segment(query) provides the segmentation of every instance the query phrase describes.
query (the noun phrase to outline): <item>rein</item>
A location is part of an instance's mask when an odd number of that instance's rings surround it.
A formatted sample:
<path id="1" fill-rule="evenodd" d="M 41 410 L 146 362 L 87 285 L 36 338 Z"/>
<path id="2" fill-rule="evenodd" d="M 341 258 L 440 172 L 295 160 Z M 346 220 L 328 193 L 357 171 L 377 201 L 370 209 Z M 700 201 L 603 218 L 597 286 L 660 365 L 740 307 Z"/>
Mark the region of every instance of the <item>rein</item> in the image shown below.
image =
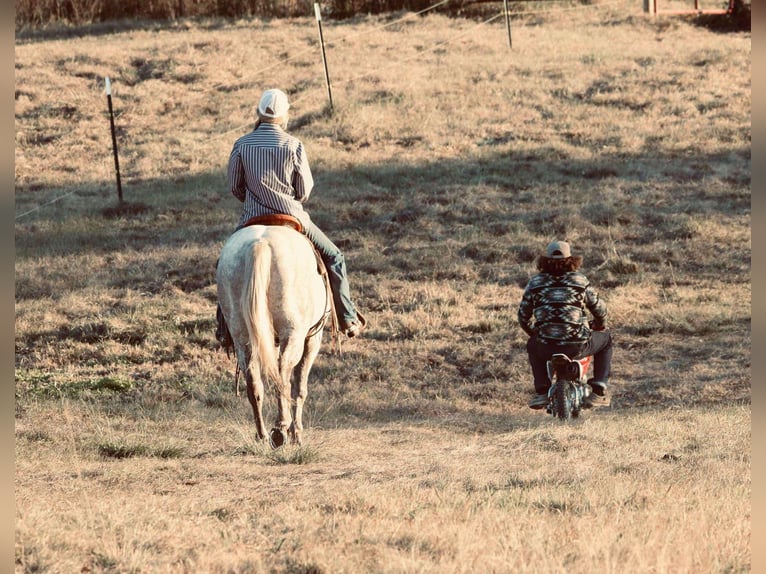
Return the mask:
<path id="1" fill-rule="evenodd" d="M 336 314 L 334 302 L 328 273 L 319 253 L 312 244 L 318 264 L 318 270 L 323 279 L 326 293 L 326 309 L 324 314 L 315 325 L 310 328 L 306 338 L 307 339 L 315 335 L 326 323 L 329 315 L 331 319 L 331 332 L 333 343 L 333 349 L 338 355 L 342 354 L 339 333 L 340 331 Z"/>

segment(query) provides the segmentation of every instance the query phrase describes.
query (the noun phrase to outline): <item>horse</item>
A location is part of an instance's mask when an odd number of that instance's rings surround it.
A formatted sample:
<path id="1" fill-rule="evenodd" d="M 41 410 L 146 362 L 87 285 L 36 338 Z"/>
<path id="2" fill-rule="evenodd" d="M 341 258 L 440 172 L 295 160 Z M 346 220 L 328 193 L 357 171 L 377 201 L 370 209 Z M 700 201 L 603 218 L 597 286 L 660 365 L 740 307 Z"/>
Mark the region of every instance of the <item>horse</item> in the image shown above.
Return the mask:
<path id="1" fill-rule="evenodd" d="M 320 349 L 324 326 L 332 311 L 332 298 L 311 242 L 298 229 L 283 225 L 267 225 L 253 224 L 235 231 L 224 243 L 217 266 L 216 277 L 218 299 L 233 342 L 238 367 L 245 377 L 249 402 L 252 408 L 259 440 L 265 441 L 266 433 L 263 415 L 264 379 L 271 384 L 277 400 L 278 411 L 275 423 L 269 435 L 271 446 L 276 448 L 284 444 L 288 434 L 293 444 L 301 445 L 303 426 L 302 413 L 308 390 L 308 376 Z"/>

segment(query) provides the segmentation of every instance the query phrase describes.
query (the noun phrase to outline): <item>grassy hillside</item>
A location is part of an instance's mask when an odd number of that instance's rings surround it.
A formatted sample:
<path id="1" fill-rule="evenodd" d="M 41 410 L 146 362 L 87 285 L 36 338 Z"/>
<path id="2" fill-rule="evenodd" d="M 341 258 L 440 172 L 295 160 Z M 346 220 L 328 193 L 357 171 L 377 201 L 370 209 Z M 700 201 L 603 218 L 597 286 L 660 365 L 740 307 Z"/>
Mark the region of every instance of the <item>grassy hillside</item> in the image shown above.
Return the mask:
<path id="1" fill-rule="evenodd" d="M 680 19 L 653 19 L 619 6 L 536 13 L 514 21 L 512 51 L 501 18 L 485 24 L 437 16 L 367 18 L 324 26 L 334 106 L 330 111 L 313 19 L 192 23 L 57 39 L 16 41 L 16 569 L 20 572 L 413 572 L 615 572 L 747 572 L 750 562 L 750 304 L 751 34 L 717 33 Z M 239 203 L 226 192 L 225 168 L 232 142 L 249 129 L 261 90 L 277 85 L 289 93 L 293 103 L 290 129 L 305 142 L 317 183 L 308 211 L 346 253 L 353 295 L 372 322 L 365 337 L 344 343 L 342 356 L 331 354 L 328 338 L 310 380 L 305 447 L 270 451 L 255 443 L 249 406 L 233 394 L 234 365 L 214 343 L 214 261 L 238 218 Z M 554 237 L 566 237 L 585 258 L 584 270 L 608 303 L 616 344 L 611 403 L 570 426 L 525 408 L 532 384 L 515 309 L 539 251 Z M 125 202 L 118 206 L 103 77 L 111 77 Z"/>

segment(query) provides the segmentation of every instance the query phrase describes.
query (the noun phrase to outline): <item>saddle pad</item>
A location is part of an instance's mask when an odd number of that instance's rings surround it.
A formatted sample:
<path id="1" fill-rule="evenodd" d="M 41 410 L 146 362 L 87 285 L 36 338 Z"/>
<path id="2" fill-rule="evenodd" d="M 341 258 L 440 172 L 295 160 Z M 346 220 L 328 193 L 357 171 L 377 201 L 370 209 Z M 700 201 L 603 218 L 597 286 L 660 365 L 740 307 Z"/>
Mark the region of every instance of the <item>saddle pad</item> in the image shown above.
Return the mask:
<path id="1" fill-rule="evenodd" d="M 241 226 L 244 227 L 254 225 L 279 225 L 291 227 L 297 231 L 302 233 L 302 225 L 296 217 L 285 214 L 269 214 L 267 215 L 256 216 L 249 219 Z"/>

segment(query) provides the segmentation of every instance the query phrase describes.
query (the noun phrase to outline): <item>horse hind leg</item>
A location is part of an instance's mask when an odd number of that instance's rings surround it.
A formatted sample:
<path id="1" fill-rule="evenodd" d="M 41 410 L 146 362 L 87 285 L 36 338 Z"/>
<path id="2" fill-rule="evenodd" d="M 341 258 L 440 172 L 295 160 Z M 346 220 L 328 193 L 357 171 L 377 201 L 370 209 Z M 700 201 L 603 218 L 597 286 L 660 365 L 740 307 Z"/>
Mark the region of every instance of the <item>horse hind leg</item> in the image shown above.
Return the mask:
<path id="1" fill-rule="evenodd" d="M 259 366 L 251 363 L 249 352 L 244 363 L 246 366 L 242 371 L 244 372 L 248 399 L 251 405 L 256 425 L 257 436 L 259 440 L 264 440 L 266 436 L 266 432 L 263 415 L 263 410 L 264 388 Z"/>
<path id="2" fill-rule="evenodd" d="M 307 397 L 308 389 L 308 379 L 311 369 L 319 351 L 321 343 L 322 332 L 321 330 L 305 341 L 304 351 L 301 359 L 294 372 L 292 384 L 293 423 L 289 430 L 293 444 L 302 444 L 303 422 L 302 417 L 304 404 Z"/>
<path id="3" fill-rule="evenodd" d="M 277 447 L 282 446 L 287 439 L 288 429 L 292 428 L 291 387 L 291 382 L 296 364 L 300 361 L 302 354 L 302 341 L 296 341 L 295 337 L 289 335 L 285 337 L 279 337 L 282 342 L 279 358 L 279 380 L 274 382 L 274 389 L 277 401 L 278 409 L 275 425 L 271 432 L 271 438 L 272 446 Z"/>

